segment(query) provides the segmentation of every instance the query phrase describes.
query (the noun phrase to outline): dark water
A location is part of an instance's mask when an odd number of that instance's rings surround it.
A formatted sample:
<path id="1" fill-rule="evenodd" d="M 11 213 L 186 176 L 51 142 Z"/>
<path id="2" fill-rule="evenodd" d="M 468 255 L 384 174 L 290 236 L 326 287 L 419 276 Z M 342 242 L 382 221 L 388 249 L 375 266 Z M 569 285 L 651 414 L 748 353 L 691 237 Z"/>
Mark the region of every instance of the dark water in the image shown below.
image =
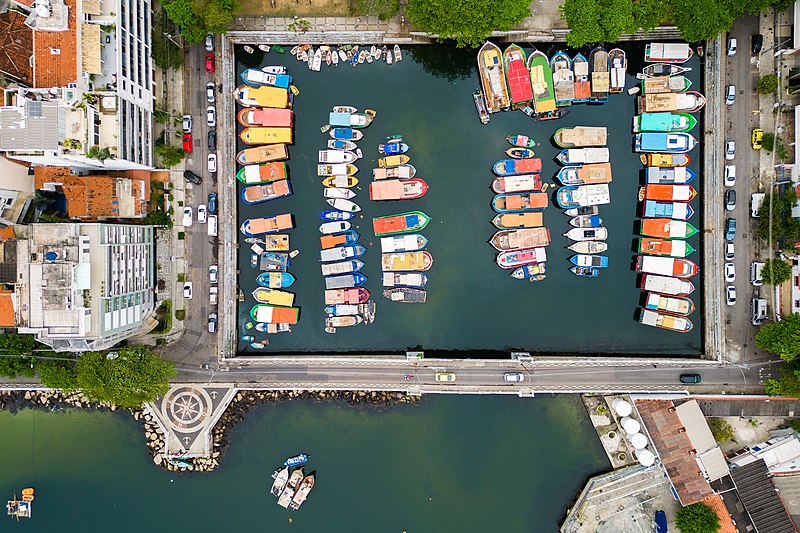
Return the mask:
<path id="1" fill-rule="evenodd" d="M 574 105 L 564 119 L 537 123 L 519 111 L 494 114 L 489 125 L 480 125 L 471 96 L 478 83 L 474 51 L 455 50 L 445 45 L 407 49 L 402 63 L 331 67 L 315 73 L 289 55 L 238 53 L 239 69 L 286 62 L 301 93 L 295 102 L 296 128 L 289 164 L 294 196 L 255 206 L 240 205 L 240 219 L 294 212 L 297 229 L 291 232 L 292 248 L 301 250 L 290 270 L 299 280 L 293 287 L 302 317 L 291 333 L 270 336 L 270 352 L 395 352 L 417 347 L 447 355 L 472 356 L 499 356 L 511 349 L 544 352 L 671 354 L 698 354 L 702 348 L 702 308 L 693 314 L 694 330 L 684 335 L 637 324 L 641 296 L 632 267 L 638 187 L 642 166 L 632 147 L 631 119 L 634 114 L 634 96 L 612 95 L 609 103 L 601 106 Z M 535 284 L 510 278 L 509 272 L 494 265 L 494 249 L 486 243 L 496 230 L 491 224 L 491 164 L 505 155 L 507 134 L 521 133 L 534 137 L 540 145 L 535 151 L 543 160 L 543 179 L 551 184 L 559 166 L 553 160 L 559 149 L 550 142 L 555 129 L 577 125 L 607 126 L 614 180 L 611 184 L 612 205 L 601 206 L 601 216 L 609 232 L 609 266 L 598 279 L 577 278 L 569 272 L 568 219 L 554 203 L 543 214 L 551 233 L 547 279 Z M 325 209 L 320 178 L 316 176 L 317 150 L 324 149 L 329 134 L 319 132 L 334 104 L 375 109 L 379 113 L 359 144 L 366 157 L 359 161 L 357 200 L 365 216 L 355 220 L 363 244 L 368 246 L 363 273 L 369 277 L 366 285 L 377 301 L 377 318 L 373 325 L 341 329 L 334 335 L 324 333 L 323 281 L 319 267 L 318 213 Z M 421 209 L 433 219 L 424 231 L 434 263 L 428 274 L 428 302 L 424 305 L 393 304 L 381 296 L 380 243 L 372 234 L 371 217 Z M 387 135 L 401 133 L 410 147 L 411 162 L 430 186 L 427 196 L 415 201 L 377 203 L 369 201 L 367 188 L 378 156 L 377 146 Z M 250 247 L 243 243 L 240 254 L 241 286 L 247 298 L 239 307 L 240 327 L 248 320 L 257 272 L 249 267 Z M 627 88 L 635 83 L 633 73 L 642 69 L 642 45 L 626 45 L 630 65 Z M 694 58 L 690 75 L 698 89 L 699 65 Z M 700 307 L 701 283 L 696 279 L 695 303 Z M 692 151 L 693 167 L 698 172 L 699 148 Z M 699 251 L 699 235 L 689 240 Z M 698 214 L 690 222 L 699 227 Z M 690 259 L 700 262 L 700 251 Z"/>
<path id="2" fill-rule="evenodd" d="M 0 494 L 9 498 L 26 486 L 35 486 L 34 518 L 17 524 L 2 516 L 0 531 L 85 532 L 237 531 L 341 533 L 364 532 L 554 532 L 587 477 L 609 467 L 577 395 L 529 399 L 506 397 L 426 397 L 419 406 L 403 406 L 381 414 L 334 405 L 294 402 L 257 408 L 236 428 L 222 466 L 215 473 L 180 476 L 156 468 L 146 453 L 141 427 L 128 416 L 91 412 L 44 413 L 26 410 L 16 415 L 0 411 L 0 473 Z M 292 514 L 277 506 L 268 491 L 269 474 L 289 455 L 302 450 L 311 454 L 310 468 L 317 472 L 317 484 L 303 507 Z"/>

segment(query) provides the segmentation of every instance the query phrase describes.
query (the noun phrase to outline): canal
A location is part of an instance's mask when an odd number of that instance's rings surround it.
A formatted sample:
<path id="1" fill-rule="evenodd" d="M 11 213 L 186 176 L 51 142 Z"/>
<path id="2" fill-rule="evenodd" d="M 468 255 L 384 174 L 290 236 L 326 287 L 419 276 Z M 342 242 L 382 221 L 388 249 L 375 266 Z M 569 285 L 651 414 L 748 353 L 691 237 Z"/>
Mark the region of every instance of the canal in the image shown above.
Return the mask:
<path id="1" fill-rule="evenodd" d="M 454 532 L 459 531 L 554 532 L 587 477 L 608 468 L 607 460 L 577 395 L 530 399 L 507 397 L 425 397 L 419 405 L 390 408 L 386 412 L 299 401 L 259 407 L 251 411 L 230 436 L 230 445 L 219 470 L 208 474 L 179 475 L 158 469 L 148 457 L 140 425 L 127 415 L 87 411 L 47 412 L 24 410 L 16 414 L 0 410 L 1 445 L 0 464 L 0 494 L 9 498 L 31 485 L 36 492 L 32 519 L 16 525 L 4 517 L 4 531 L 21 526 L 27 531 L 64 533 L 109 530 L 120 532 L 164 531 L 373 532 Z M 304 506 L 292 514 L 277 506 L 269 491 L 271 472 L 288 456 L 303 451 L 311 455 L 308 467 L 316 471 L 317 483 Z"/>
<path id="2" fill-rule="evenodd" d="M 285 63 L 301 93 L 295 100 L 295 143 L 290 148 L 289 167 L 294 196 L 254 206 L 239 203 L 239 219 L 293 212 L 297 228 L 291 232 L 292 248 L 300 251 L 289 270 L 298 280 L 292 288 L 301 311 L 300 320 L 291 333 L 270 336 L 266 353 L 386 353 L 421 348 L 430 354 L 463 357 L 505 357 L 509 350 L 557 353 L 671 355 L 696 355 L 702 352 L 703 311 L 701 277 L 692 280 L 697 287 L 692 297 L 698 308 L 691 317 L 695 329 L 686 335 L 637 324 L 641 295 L 632 267 L 637 223 L 637 191 L 643 167 L 633 149 L 632 118 L 635 112 L 634 97 L 623 92 L 601 106 L 575 105 L 562 120 L 537 122 L 518 111 L 494 114 L 489 125 L 480 125 L 471 96 L 478 84 L 474 51 L 435 45 L 406 48 L 403 61 L 390 66 L 383 62 L 353 66 L 323 67 L 321 72 L 313 72 L 290 55 L 247 53 L 237 46 L 237 74 L 245 68 Z M 505 156 L 507 134 L 520 133 L 536 138 L 544 182 L 555 184 L 557 147 L 551 141 L 555 129 L 577 125 L 606 126 L 614 179 L 611 185 L 611 205 L 601 207 L 601 216 L 609 232 L 609 267 L 597 279 L 579 278 L 569 272 L 568 217 L 552 202 L 556 187 L 551 187 L 551 204 L 543 214 L 551 234 L 547 279 L 537 283 L 515 280 L 494 263 L 495 252 L 487 242 L 493 234 L 490 186 L 493 162 Z M 319 266 L 319 212 L 328 209 L 316 171 L 318 149 L 324 149 L 329 134 L 320 132 L 334 104 L 374 109 L 379 113 L 358 144 L 365 156 L 360 160 L 356 202 L 363 207 L 363 216 L 353 221 L 367 250 L 363 272 L 369 279 L 366 285 L 378 305 L 374 324 L 341 329 L 334 335 L 324 333 L 323 282 Z M 372 232 L 371 217 L 403 212 L 420 209 L 432 218 L 424 232 L 435 263 L 428 272 L 428 302 L 422 306 L 393 303 L 382 297 L 379 241 Z M 377 146 L 388 135 L 401 133 L 410 147 L 411 162 L 431 189 L 420 200 L 377 204 L 368 200 L 368 184 L 378 156 Z M 239 305 L 240 335 L 248 321 L 257 271 L 251 268 L 249 245 L 241 242 L 239 284 L 246 297 Z M 629 63 L 627 89 L 636 84 L 635 75 L 643 66 L 643 44 L 625 44 Z M 689 63 L 693 89 L 700 90 L 700 64 L 696 58 Z M 698 251 L 689 258 L 702 266 L 700 238 L 698 234 L 689 241 Z M 700 147 L 692 151 L 692 168 L 699 173 Z M 701 228 L 699 197 L 691 223 Z M 561 47 L 554 44 L 541 48 L 549 56 Z M 702 122 L 692 133 L 700 136 Z M 253 333 L 260 341 L 265 335 Z"/>

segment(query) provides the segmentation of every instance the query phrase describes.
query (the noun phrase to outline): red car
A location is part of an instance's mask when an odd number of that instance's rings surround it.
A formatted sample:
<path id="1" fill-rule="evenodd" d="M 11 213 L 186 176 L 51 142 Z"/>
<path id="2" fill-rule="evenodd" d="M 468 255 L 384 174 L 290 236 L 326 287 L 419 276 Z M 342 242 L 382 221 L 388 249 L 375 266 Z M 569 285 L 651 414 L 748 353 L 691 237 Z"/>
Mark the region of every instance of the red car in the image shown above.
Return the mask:
<path id="1" fill-rule="evenodd" d="M 212 74 L 215 70 L 215 57 L 213 53 L 207 53 L 205 56 L 205 67 L 207 72 Z"/>
<path id="2" fill-rule="evenodd" d="M 193 150 L 193 141 L 192 134 L 190 133 L 185 133 L 183 136 L 183 148 L 184 152 L 191 153 Z"/>

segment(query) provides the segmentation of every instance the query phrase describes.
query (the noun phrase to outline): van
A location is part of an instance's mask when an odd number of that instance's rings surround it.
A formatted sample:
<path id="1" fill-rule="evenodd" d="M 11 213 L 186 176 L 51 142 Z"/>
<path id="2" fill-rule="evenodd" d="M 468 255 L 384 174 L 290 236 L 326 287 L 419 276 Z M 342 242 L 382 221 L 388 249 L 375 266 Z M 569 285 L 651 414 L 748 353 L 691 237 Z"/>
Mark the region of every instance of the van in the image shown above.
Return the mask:
<path id="1" fill-rule="evenodd" d="M 751 323 L 756 326 L 762 324 L 767 317 L 767 299 L 752 298 L 751 311 L 752 312 Z"/>
<path id="2" fill-rule="evenodd" d="M 765 263 L 755 261 L 751 263 L 751 284 L 754 286 L 761 286 L 763 283 L 762 273 Z"/>
<path id="3" fill-rule="evenodd" d="M 209 215 L 207 222 L 207 232 L 208 236 L 216 237 L 218 233 L 218 215 Z"/>
<path id="4" fill-rule="evenodd" d="M 751 216 L 756 218 L 759 217 L 759 211 L 764 201 L 765 197 L 765 193 L 753 193 L 751 197 Z"/>

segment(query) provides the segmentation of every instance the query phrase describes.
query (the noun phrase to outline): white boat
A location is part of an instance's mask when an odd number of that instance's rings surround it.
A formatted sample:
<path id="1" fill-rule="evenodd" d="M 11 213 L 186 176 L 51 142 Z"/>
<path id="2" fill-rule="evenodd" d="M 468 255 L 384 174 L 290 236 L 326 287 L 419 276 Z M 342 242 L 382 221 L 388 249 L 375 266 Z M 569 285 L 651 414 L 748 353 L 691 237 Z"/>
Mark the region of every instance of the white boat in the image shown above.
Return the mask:
<path id="1" fill-rule="evenodd" d="M 389 51 L 387 49 L 385 56 L 386 62 L 388 65 L 392 65 L 393 61 L 393 54 Z"/>
<path id="2" fill-rule="evenodd" d="M 367 63 L 371 64 L 374 60 L 373 54 L 367 53 L 366 58 Z"/>
<path id="3" fill-rule="evenodd" d="M 330 57 L 332 64 L 338 66 L 339 60 L 339 55 L 336 51 L 332 51 Z"/>
<path id="4" fill-rule="evenodd" d="M 266 66 L 261 68 L 262 72 L 273 74 L 286 74 L 287 70 L 285 66 L 278 66 L 272 65 L 270 66 Z"/>
<path id="5" fill-rule="evenodd" d="M 311 69 L 314 71 L 320 71 L 321 67 L 322 57 L 322 53 L 323 53 L 321 49 L 317 49 L 317 50 L 314 55 L 313 62 Z"/>
<path id="6" fill-rule="evenodd" d="M 352 226 L 349 221 L 337 221 L 333 222 L 327 222 L 320 225 L 319 229 L 320 233 L 328 235 L 345 231 L 350 230 Z"/>
<path id="7" fill-rule="evenodd" d="M 377 47 L 374 45 L 372 45 L 370 49 L 370 55 L 372 55 L 374 59 L 378 59 L 379 58 L 378 51 Z"/>
<path id="8" fill-rule="evenodd" d="M 367 51 L 365 50 L 360 50 L 358 53 L 358 62 L 359 64 L 363 64 L 365 60 L 367 55 Z"/>
<path id="9" fill-rule="evenodd" d="M 393 48 L 394 54 L 394 60 L 397 61 L 401 61 L 402 59 L 402 55 L 400 47 L 398 44 L 395 44 Z"/>
<path id="10" fill-rule="evenodd" d="M 333 164 L 346 163 L 352 163 L 356 161 L 357 157 L 355 153 L 348 151 L 329 149 L 327 150 L 322 150 L 318 151 L 318 159 L 320 163 L 329 163 Z"/>
<path id="11" fill-rule="evenodd" d="M 324 198 L 330 198 L 351 199 L 355 197 L 356 193 L 350 189 L 344 188 L 340 188 L 336 187 L 330 188 L 326 187 L 323 192 Z"/>
<path id="12" fill-rule="evenodd" d="M 605 252 L 608 247 L 607 243 L 599 241 L 580 241 L 574 243 L 567 248 L 579 254 L 596 254 Z"/>
<path id="13" fill-rule="evenodd" d="M 338 55 L 342 62 L 347 62 L 348 60 L 348 58 L 346 52 L 340 49 L 338 51 Z"/>
<path id="14" fill-rule="evenodd" d="M 357 204 L 349 200 L 337 198 L 327 199 L 327 203 L 337 210 L 346 212 L 355 213 L 361 211 L 361 207 Z"/>
<path id="15" fill-rule="evenodd" d="M 299 51 L 300 46 L 298 45 L 296 45 L 291 48 L 290 53 L 291 55 L 296 56 Z"/>
<path id="16" fill-rule="evenodd" d="M 597 227 L 593 228 L 573 228 L 563 235 L 574 241 L 587 241 L 594 240 L 605 241 L 608 236 L 608 230 L 603 227 Z"/>
<path id="17" fill-rule="evenodd" d="M 309 58 L 307 51 L 303 50 L 299 52 L 298 51 L 297 59 L 302 62 L 307 63 Z"/>
<path id="18" fill-rule="evenodd" d="M 428 241 L 423 235 L 417 234 L 411 234 L 409 235 L 403 235 L 384 237 L 380 239 L 381 249 L 381 253 L 406 252 L 422 250 L 426 245 Z"/>

